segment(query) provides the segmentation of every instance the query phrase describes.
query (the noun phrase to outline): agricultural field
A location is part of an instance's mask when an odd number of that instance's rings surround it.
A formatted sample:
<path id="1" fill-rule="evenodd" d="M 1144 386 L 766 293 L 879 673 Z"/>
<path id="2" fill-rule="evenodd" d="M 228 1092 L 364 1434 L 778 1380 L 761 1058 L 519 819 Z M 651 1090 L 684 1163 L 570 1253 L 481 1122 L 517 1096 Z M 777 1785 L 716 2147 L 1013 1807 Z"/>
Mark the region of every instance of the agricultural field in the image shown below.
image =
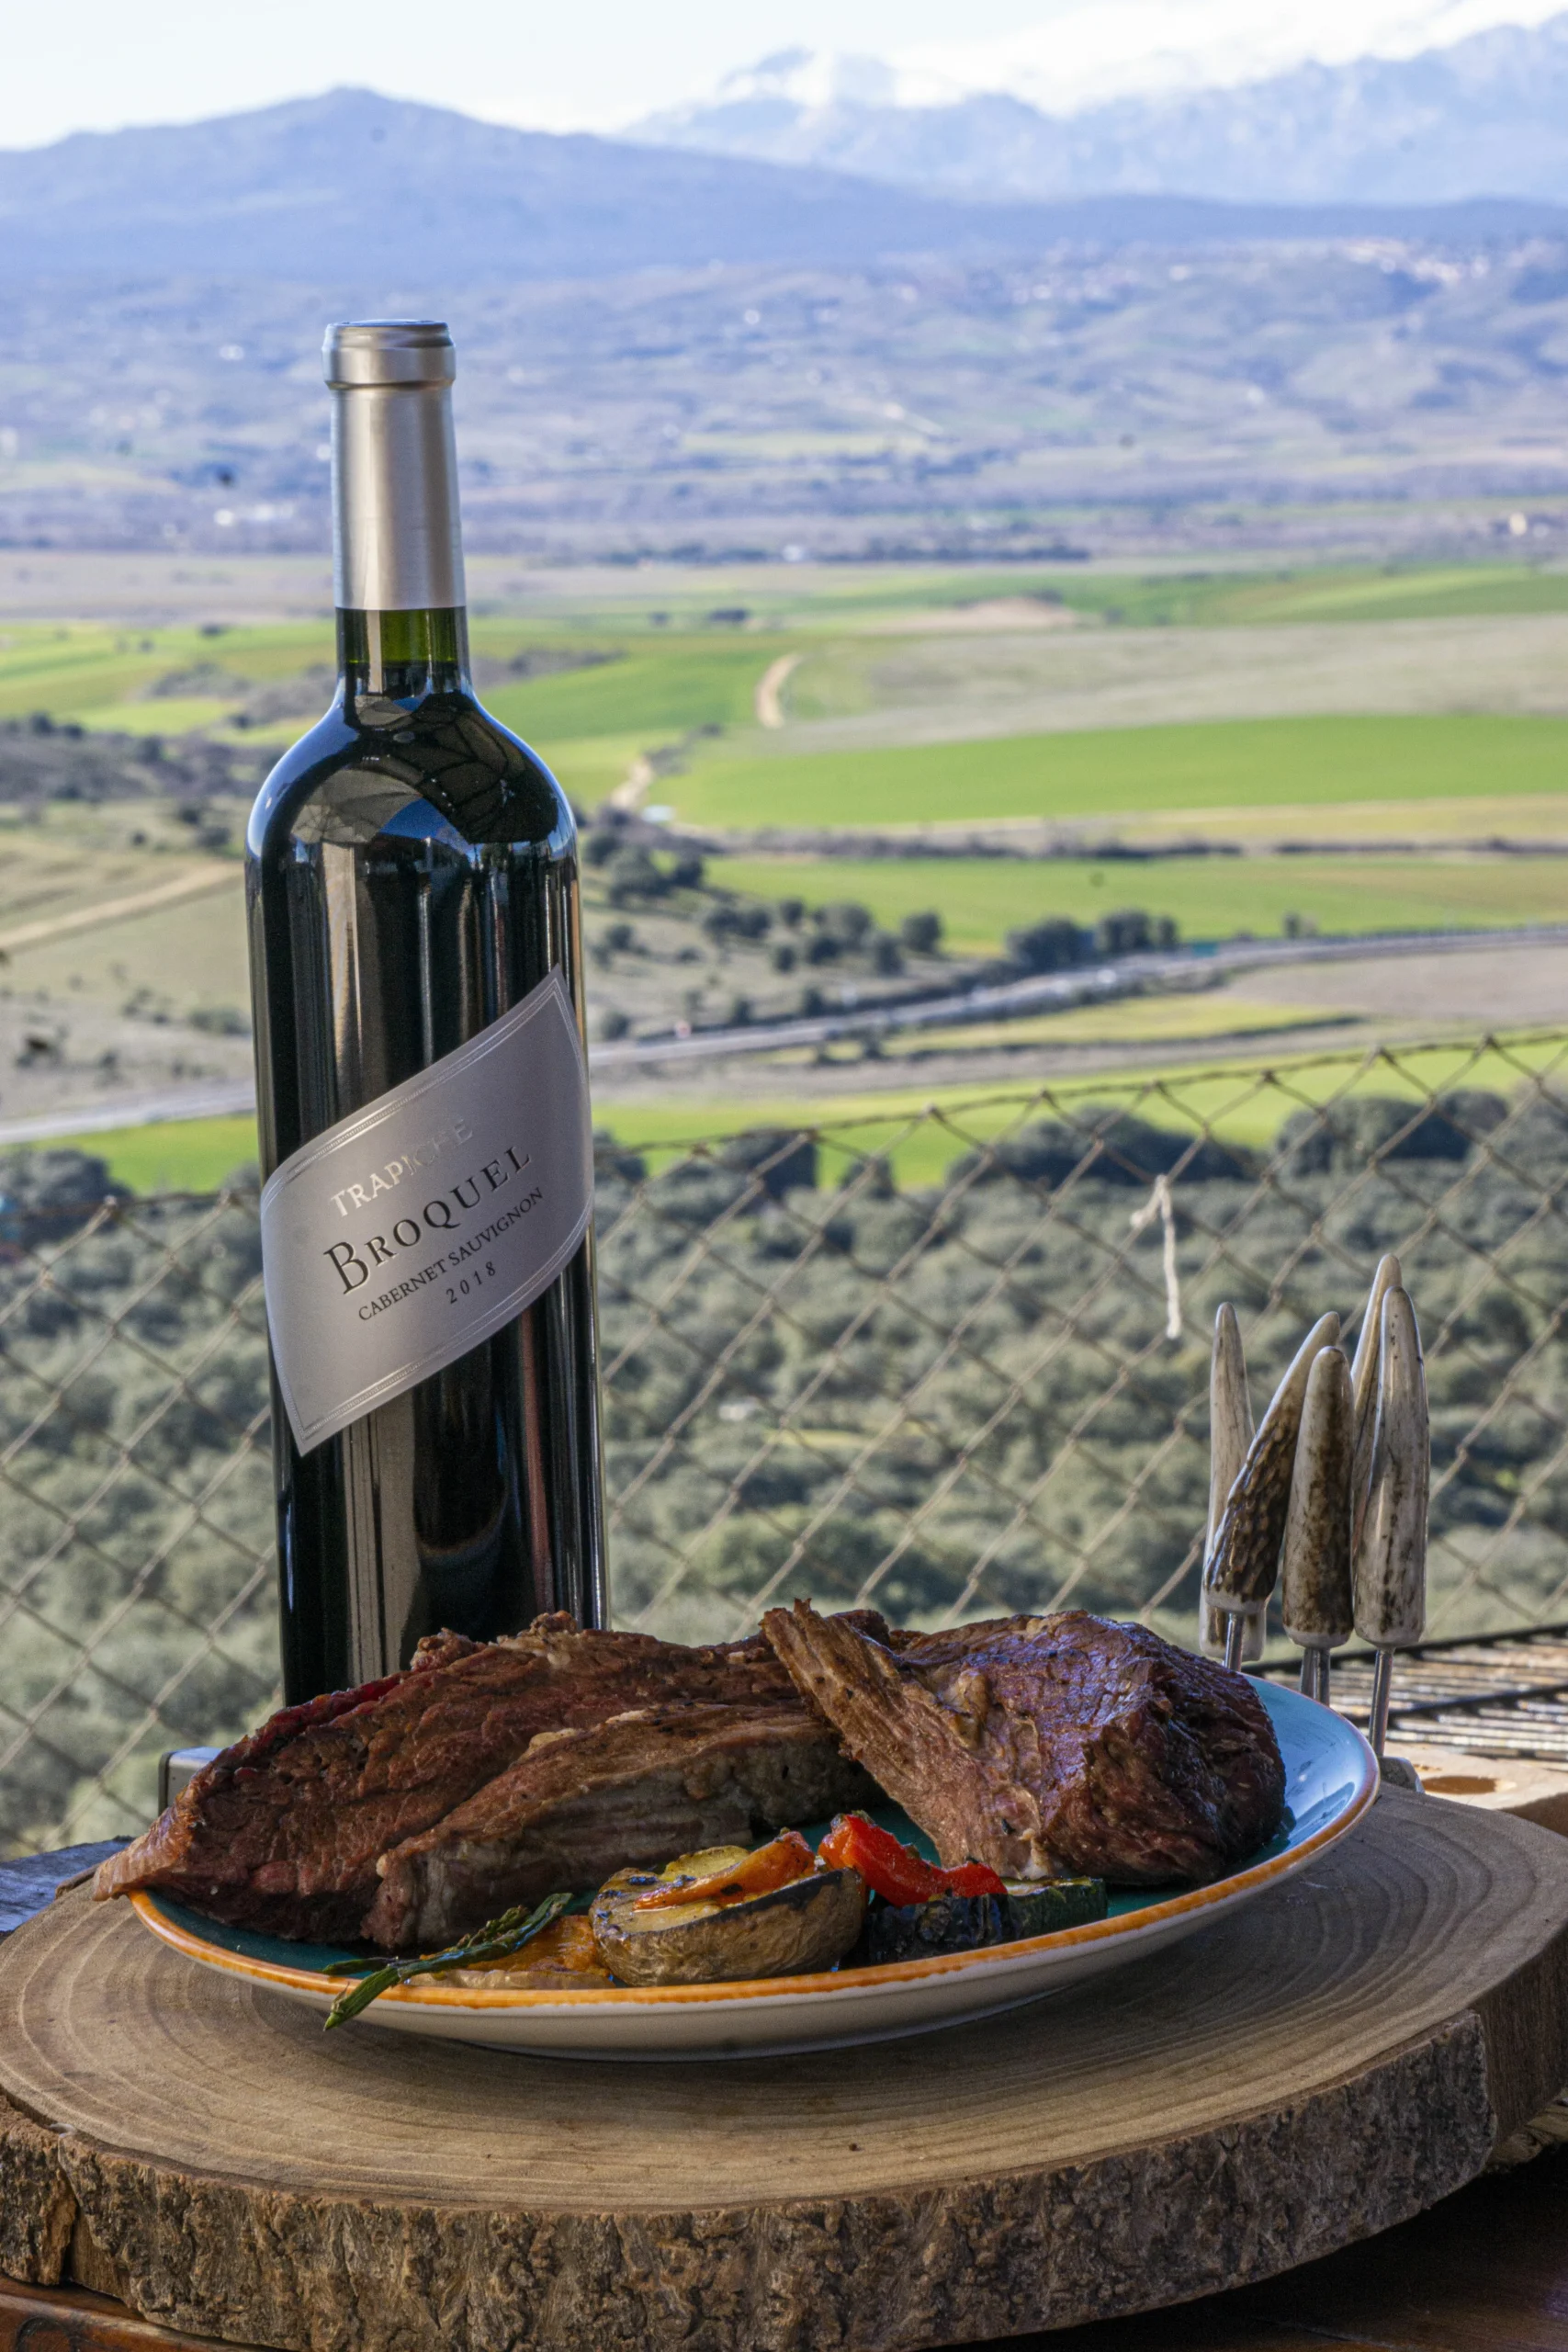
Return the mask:
<path id="1" fill-rule="evenodd" d="M 1136 1099 L 1140 1116 L 1183 1136 L 1209 1133 L 1247 1149 L 1268 1150 L 1298 1107 L 1363 1096 L 1417 1102 L 1452 1088 L 1480 1087 L 1513 1100 L 1540 1080 L 1561 1094 L 1568 1079 L 1568 1042 L 1561 1033 L 1505 1035 L 1495 1045 L 1464 1041 L 1404 1047 L 1392 1061 L 1363 1042 L 1332 1043 L 1333 1023 L 1314 1024 L 1307 1007 L 1284 1014 L 1265 1003 L 1247 1004 L 1224 1035 L 1244 1041 L 1239 1058 L 1208 1051 L 1201 1022 L 1184 1032 L 1160 1017 L 1173 1008 L 1161 1000 L 1066 1018 L 1089 1045 L 1109 1042 L 1122 1049 L 1101 1069 L 1035 1080 L 1011 1072 L 990 1083 L 977 1072 L 984 1033 L 963 1032 L 963 1057 L 972 1075 L 912 1085 L 899 1062 L 780 1063 L 764 1091 L 687 1082 L 626 1095 L 595 1089 L 594 1128 L 607 1152 L 635 1152 L 656 1172 L 707 1145 L 759 1128 L 784 1136 L 808 1129 L 818 1137 L 818 1182 L 832 1190 L 875 1159 L 901 1187 L 941 1183 L 964 1151 L 1009 1136 L 1044 1108 L 1087 1116 L 1106 1102 Z M 60 1141 L 103 1160 L 116 1184 L 141 1193 L 202 1193 L 253 1177 L 256 1136 L 253 1120 L 231 1116 L 62 1136 Z M 1297 1040 L 1309 1027 L 1317 1032 L 1310 1049 Z M 1133 1017 L 1142 1011 L 1144 1035 L 1134 1035 Z"/>
<path id="2" fill-rule="evenodd" d="M 682 820 L 726 829 L 960 826 L 1011 820 L 1099 823 L 1134 813 L 1220 830 L 1226 812 L 1276 803 L 1328 813 L 1340 805 L 1418 803 L 1483 795 L 1489 782 L 1510 796 L 1559 796 L 1568 790 L 1568 719 L 1462 713 L 1448 717 L 1315 717 L 1099 729 L 958 743 L 705 761 L 669 787 L 669 797 Z"/>
<path id="3" fill-rule="evenodd" d="M 1306 855 L 1055 860 L 937 858 L 819 859 L 728 856 L 713 869 L 731 887 L 768 899 L 799 895 L 809 906 L 839 899 L 858 899 L 888 929 L 920 909 L 940 907 L 949 946 L 959 954 L 998 955 L 1009 932 L 1055 915 L 1088 923 L 1111 910 L 1129 905 L 1174 919 L 1185 942 L 1229 940 L 1244 934 L 1279 936 L 1289 918 L 1308 933 L 1490 927 L 1568 921 L 1568 860 L 1503 857 L 1488 860 L 1393 855 L 1314 857 Z"/>
<path id="4" fill-rule="evenodd" d="M 591 824 L 587 894 L 592 1035 L 602 1041 L 771 1021 L 964 983 L 1030 925 L 1065 917 L 1090 935 L 1100 918 L 1132 907 L 1190 942 L 1408 930 L 1461 932 L 1561 922 L 1568 909 L 1568 571 L 1534 563 L 1140 572 L 1093 564 L 954 570 L 842 565 L 530 573 L 479 560 L 472 639 L 480 694 L 547 757 Z M 332 688 L 331 616 L 299 611 L 302 585 L 256 571 L 247 609 L 242 564 L 211 591 L 226 618 L 203 617 L 201 583 L 162 575 L 144 624 L 105 590 L 109 620 L 4 620 L 0 633 L 0 1125 L 125 1101 L 130 1129 L 150 1094 L 244 1080 L 249 1054 L 238 849 L 247 796 L 273 755 L 321 710 Z M 1393 1022 L 1371 967 L 1359 1000 L 1331 1003 L 1285 973 L 1211 991 L 1064 1012 L 977 1032 L 900 1036 L 869 1057 L 857 1047 L 727 1061 L 723 1084 L 660 1067 L 600 1079 L 607 1116 L 721 1103 L 727 1122 L 787 1099 L 837 1105 L 849 1089 L 892 1091 L 918 1066 L 933 1084 L 1086 1068 L 1086 1057 L 1239 1050 L 1247 1040 Z M 243 1134 L 202 1143 L 137 1146 L 137 1167 L 164 1180 L 245 1159 Z M 1546 959 L 1532 988 L 1509 980 L 1511 1020 L 1561 1020 L 1568 997 Z M 1425 994 L 1435 1035 L 1462 1017 L 1438 986 Z M 22 770 L 42 745 L 67 781 L 45 787 Z M 935 912 L 941 938 L 924 946 L 910 921 Z M 90 789 L 68 779 L 93 754 Z"/>
<path id="5" fill-rule="evenodd" d="M 1568 1069 L 1568 1046 L 1562 1035 L 1517 1036 L 1480 1047 L 1472 1042 L 1403 1049 L 1393 1062 L 1353 1044 L 1306 1052 L 1292 1051 L 1288 1038 L 1272 1053 L 1258 1039 L 1235 1069 L 1197 1048 L 1154 1069 L 1131 1057 L 1110 1071 L 1026 1085 L 953 1082 L 938 1088 L 863 1081 L 829 1096 L 806 1070 L 762 1104 L 763 1125 L 782 1135 L 810 1128 L 819 1136 L 820 1182 L 829 1188 L 843 1182 L 871 1157 L 885 1163 L 901 1187 L 942 1182 L 964 1151 L 1011 1135 L 1043 1111 L 1085 1117 L 1107 1102 L 1136 1101 L 1139 1117 L 1184 1136 L 1213 1134 L 1241 1148 L 1268 1150 L 1297 1108 L 1363 1095 L 1417 1102 L 1451 1089 L 1476 1087 L 1515 1099 L 1539 1079 L 1561 1092 Z M 595 1122 L 616 1147 L 640 1154 L 657 1170 L 708 1139 L 741 1134 L 759 1123 L 757 1104 L 695 1091 L 682 1097 L 598 1105 Z"/>

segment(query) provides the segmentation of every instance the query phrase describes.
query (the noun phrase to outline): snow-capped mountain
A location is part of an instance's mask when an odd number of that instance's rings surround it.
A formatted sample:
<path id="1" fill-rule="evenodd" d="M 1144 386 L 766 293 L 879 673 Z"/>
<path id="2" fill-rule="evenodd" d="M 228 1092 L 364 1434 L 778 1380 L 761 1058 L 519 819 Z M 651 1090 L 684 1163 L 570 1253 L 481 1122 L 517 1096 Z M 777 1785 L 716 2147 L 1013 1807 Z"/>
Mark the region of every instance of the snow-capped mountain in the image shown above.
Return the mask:
<path id="1" fill-rule="evenodd" d="M 1395 9 L 1371 0 L 1363 38 L 1388 51 L 1337 62 L 1314 56 L 1258 75 L 1247 66 L 1306 40 L 1305 10 L 1290 5 L 1237 15 L 1232 40 L 1218 39 L 1232 0 L 1104 0 L 1095 12 L 1067 11 L 1060 53 L 1051 54 L 1049 29 L 1006 45 L 920 51 L 890 61 L 785 51 L 728 78 L 711 97 L 645 120 L 626 135 L 637 141 L 783 163 L 822 165 L 881 179 L 988 197 L 1057 198 L 1114 191 L 1170 192 L 1248 202 L 1446 202 L 1484 194 L 1568 200 L 1568 12 L 1534 25 L 1500 26 L 1404 54 L 1420 29 L 1453 29 L 1481 0 Z M 1156 7 L 1173 34 L 1204 16 L 1207 41 L 1133 47 L 1135 21 Z M 1129 44 L 1118 63 L 1106 41 L 1119 23 Z"/>

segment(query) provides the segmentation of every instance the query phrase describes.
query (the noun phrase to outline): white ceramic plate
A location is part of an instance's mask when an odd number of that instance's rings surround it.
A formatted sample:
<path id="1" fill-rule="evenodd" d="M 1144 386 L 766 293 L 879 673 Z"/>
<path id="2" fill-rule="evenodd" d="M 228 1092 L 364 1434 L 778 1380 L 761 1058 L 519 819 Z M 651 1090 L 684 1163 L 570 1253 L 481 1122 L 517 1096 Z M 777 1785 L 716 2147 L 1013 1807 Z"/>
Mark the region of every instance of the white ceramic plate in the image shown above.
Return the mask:
<path id="1" fill-rule="evenodd" d="M 1273 1721 L 1287 1770 L 1287 1826 L 1269 1847 L 1215 1885 L 1163 1894 L 1146 1890 L 1114 1894 L 1108 1919 L 1013 1944 L 872 1968 L 844 1969 L 815 1975 L 687 1986 L 558 1991 L 474 1990 L 424 1979 L 386 1994 L 348 2030 L 384 2030 L 540 2054 L 633 2060 L 759 2054 L 889 2038 L 974 2019 L 1044 1996 L 1174 1942 L 1305 1866 L 1348 1832 L 1376 1795 L 1377 1764 L 1361 1735 L 1343 1718 L 1288 1689 L 1260 1681 L 1254 1685 Z M 202 1965 L 237 1973 L 325 2012 L 344 1983 L 320 1973 L 340 1952 L 224 1927 L 154 1895 L 141 1892 L 130 1899 L 152 1933 Z"/>

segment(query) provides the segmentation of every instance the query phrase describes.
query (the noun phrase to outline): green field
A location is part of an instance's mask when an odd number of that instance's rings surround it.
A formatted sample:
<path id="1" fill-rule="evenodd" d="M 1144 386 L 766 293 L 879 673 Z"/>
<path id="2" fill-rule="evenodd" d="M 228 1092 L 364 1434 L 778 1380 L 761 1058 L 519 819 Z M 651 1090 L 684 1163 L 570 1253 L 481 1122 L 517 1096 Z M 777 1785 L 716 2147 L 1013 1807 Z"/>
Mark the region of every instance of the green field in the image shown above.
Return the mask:
<path id="1" fill-rule="evenodd" d="M 1134 626 L 1235 626 L 1300 622 L 1392 620 L 1568 611 L 1568 571 L 1495 564 L 1428 567 L 1346 568 L 1265 576 L 1209 574 L 1127 580 L 1053 581 L 1065 604 Z"/>
<path id="2" fill-rule="evenodd" d="M 1115 1104 L 1156 1124 L 1191 1132 L 1202 1127 L 1242 1145 L 1266 1147 L 1293 1111 L 1350 1091 L 1419 1100 L 1427 1092 L 1461 1085 L 1511 1094 L 1532 1075 L 1550 1080 L 1555 1094 L 1564 1092 L 1568 1045 L 1561 1033 L 1508 1041 L 1482 1052 L 1463 1045 L 1410 1048 L 1388 1058 L 1354 1047 L 1332 1054 L 1254 1056 L 1235 1067 L 1196 1060 L 1186 1067 L 1143 1072 L 1118 1071 L 1053 1083 L 1048 1091 L 1010 1087 L 978 1094 L 972 1089 L 903 1090 L 828 1098 L 809 1094 L 761 1103 L 716 1099 L 599 1107 L 595 1124 L 658 1167 L 682 1156 L 695 1142 L 762 1125 L 775 1129 L 818 1128 L 822 1136 L 821 1182 L 835 1185 L 869 1153 L 886 1158 L 903 1185 L 935 1183 L 962 1151 L 1063 1107 Z"/>
<path id="3" fill-rule="evenodd" d="M 788 636 L 748 633 L 717 639 L 711 634 L 693 639 L 664 637 L 656 642 L 635 645 L 612 661 L 514 684 L 488 685 L 482 697 L 495 716 L 540 747 L 593 737 L 642 734 L 651 743 L 705 726 L 750 725 L 756 682 L 772 661 L 793 647 Z M 506 632 L 509 649 L 523 634 L 514 622 Z"/>
<path id="4" fill-rule="evenodd" d="M 0 718 L 42 711 L 60 719 L 79 719 L 90 713 L 97 724 L 106 711 L 128 705 L 156 713 L 158 701 L 141 702 L 149 688 L 171 673 L 208 664 L 260 685 L 332 659 L 332 625 L 325 621 L 221 628 L 214 633 L 190 627 L 127 630 L 89 623 L 8 626 L 0 634 Z"/>
<path id="5" fill-rule="evenodd" d="M 1293 806 L 1568 792 L 1568 719 L 1467 713 L 1446 717 L 1305 718 L 1107 729 L 897 749 L 708 760 L 691 774 L 671 780 L 668 796 L 682 820 L 736 829 L 976 822 L 1014 819 L 1082 820 L 1136 812 L 1215 811 L 1277 803 Z"/>
<path id="6" fill-rule="evenodd" d="M 1019 860 L 714 857 L 710 882 L 770 900 L 861 901 L 884 926 L 935 907 L 954 956 L 994 956 L 1013 930 L 1049 915 L 1079 922 L 1129 905 L 1171 918 L 1191 941 L 1280 933 L 1291 918 L 1323 933 L 1555 922 L 1568 913 L 1568 871 L 1557 857 L 1465 854 L 1465 842 L 1568 839 L 1568 717 L 1560 685 L 1568 605 L 1568 572 L 1494 562 L 1478 565 L 1142 574 L 1080 566 L 1011 570 L 774 569 L 539 583 L 526 611 L 477 613 L 471 630 L 482 698 L 540 749 L 579 806 L 592 811 L 635 776 L 643 804 L 743 837 L 773 826 L 831 837 L 856 827 L 1046 823 L 1139 842 L 1371 841 L 1367 853 Z M 240 1010 L 247 993 L 236 889 L 77 928 L 75 914 L 157 888 L 175 851 L 193 853 L 172 791 L 87 810 L 71 798 L 7 824 L 0 916 L 12 924 L 62 919 L 61 933 L 17 948 L 4 985 L 61 1009 L 173 1021 Z M 202 627 L 13 624 L 0 630 L 0 721 L 29 716 L 172 738 L 197 723 L 212 740 L 266 755 L 319 712 L 333 624 L 319 619 Z M 706 989 L 705 1020 L 743 989 L 726 950 L 693 936 L 693 974 L 660 978 L 671 1003 Z M 1225 708 L 1266 709 L 1315 660 L 1319 716 L 1224 717 Z M 1158 702 L 1160 665 L 1214 685 L 1213 718 Z M 784 652 L 807 656 L 784 692 L 784 726 L 758 723 L 758 683 Z M 1333 715 L 1359 660 L 1382 716 Z M 1086 626 L 1040 628 L 1029 595 L 1076 607 Z M 220 814 L 236 841 L 248 778 Z M 1458 663 L 1472 707 L 1446 713 Z M 987 725 L 1059 730 L 974 738 Z M 1378 854 L 1389 839 L 1420 842 L 1420 854 Z M 1260 662 L 1277 683 L 1248 703 Z M 1049 696 L 1078 678 L 1057 718 Z"/>
<path id="7" fill-rule="evenodd" d="M 1450 860 L 1360 855 L 1326 858 L 1269 856 L 1051 861 L 941 859 L 819 860 L 728 857 L 713 864 L 713 879 L 771 901 L 797 896 L 808 905 L 857 899 L 890 930 L 907 914 L 935 908 L 942 914 L 947 946 L 962 954 L 998 952 L 1008 932 L 1045 917 L 1066 916 L 1086 926 L 1110 910 L 1131 907 L 1174 917 L 1186 942 L 1280 934 L 1291 912 L 1325 933 L 1472 928 L 1568 921 L 1568 859 Z"/>
<path id="8" fill-rule="evenodd" d="M 682 1157 L 694 1145 L 761 1126 L 781 1130 L 817 1128 L 822 1136 L 822 1182 L 835 1185 L 869 1153 L 886 1157 L 903 1184 L 934 1183 L 960 1153 L 1055 1106 L 1115 1103 L 1156 1123 L 1187 1130 L 1205 1126 L 1243 1145 L 1266 1146 L 1293 1110 L 1351 1091 L 1419 1100 L 1425 1092 L 1460 1085 L 1511 1094 L 1532 1075 L 1549 1081 L 1555 1094 L 1568 1090 L 1568 1044 L 1561 1032 L 1525 1035 L 1481 1051 L 1461 1044 L 1405 1048 L 1388 1057 L 1358 1046 L 1307 1055 L 1250 1053 L 1247 1060 L 1230 1065 L 1196 1058 L 1185 1066 L 1061 1080 L 1045 1090 L 1015 1085 L 994 1089 L 898 1087 L 853 1094 L 813 1093 L 807 1080 L 797 1095 L 759 1102 L 732 1089 L 716 1095 L 682 1094 L 657 1103 L 599 1103 L 594 1127 L 658 1167 Z M 46 1148 L 74 1148 L 105 1159 L 115 1181 L 139 1193 L 210 1191 L 256 1160 L 255 1129 L 249 1119 L 222 1117 L 62 1138 Z"/>
<path id="9" fill-rule="evenodd" d="M 160 1123 L 150 1125 L 55 1138 L 39 1148 L 73 1148 L 104 1160 L 115 1183 L 141 1194 L 213 1192 L 241 1171 L 254 1170 L 258 1152 L 256 1127 L 253 1117 L 236 1116 Z"/>

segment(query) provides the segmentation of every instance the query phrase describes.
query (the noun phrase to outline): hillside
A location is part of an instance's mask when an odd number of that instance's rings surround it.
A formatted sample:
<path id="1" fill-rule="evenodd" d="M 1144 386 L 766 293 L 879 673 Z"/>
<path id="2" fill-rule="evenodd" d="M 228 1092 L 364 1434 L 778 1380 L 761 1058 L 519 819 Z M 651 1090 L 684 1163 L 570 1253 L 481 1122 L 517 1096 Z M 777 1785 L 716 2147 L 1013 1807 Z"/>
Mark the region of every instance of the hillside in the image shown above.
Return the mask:
<path id="1" fill-rule="evenodd" d="M 1511 234 L 1553 225 L 1539 206 L 1450 211 L 1432 222 L 1382 206 L 1316 219 L 1272 203 L 1235 208 L 1156 202 L 1111 180 L 1066 204 L 973 204 L 964 195 L 890 190 L 882 180 L 797 159 L 768 162 L 592 137 L 523 131 L 355 88 L 193 124 L 77 134 L 40 149 L 0 153 L 0 276 L 12 280 L 80 272 L 134 272 L 138 281 L 179 275 L 342 283 L 342 299 L 357 310 L 414 287 L 599 277 L 652 268 L 791 263 L 845 268 L 899 254 L 939 253 L 952 259 L 1039 249 L 1065 239 L 1089 243 L 1364 233 Z M 941 177 L 919 162 L 914 178 Z"/>
<path id="2" fill-rule="evenodd" d="M 527 561 L 594 560 L 1007 559 L 1257 549 L 1404 556 L 1502 547 L 1544 559 L 1565 549 L 1562 369 L 1568 363 L 1568 241 L 1440 239 L 1039 254 L 1006 265 L 948 258 L 852 268 L 731 265 L 557 285 L 413 287 L 400 298 L 450 317 L 458 347 L 457 419 L 468 547 Z M 11 289 L 0 368 L 0 544 L 16 548 L 164 549 L 181 556 L 323 550 L 328 543 L 326 418 L 318 353 L 324 322 L 398 297 L 375 280 L 161 279 L 124 272 L 87 283 L 57 278 Z"/>

